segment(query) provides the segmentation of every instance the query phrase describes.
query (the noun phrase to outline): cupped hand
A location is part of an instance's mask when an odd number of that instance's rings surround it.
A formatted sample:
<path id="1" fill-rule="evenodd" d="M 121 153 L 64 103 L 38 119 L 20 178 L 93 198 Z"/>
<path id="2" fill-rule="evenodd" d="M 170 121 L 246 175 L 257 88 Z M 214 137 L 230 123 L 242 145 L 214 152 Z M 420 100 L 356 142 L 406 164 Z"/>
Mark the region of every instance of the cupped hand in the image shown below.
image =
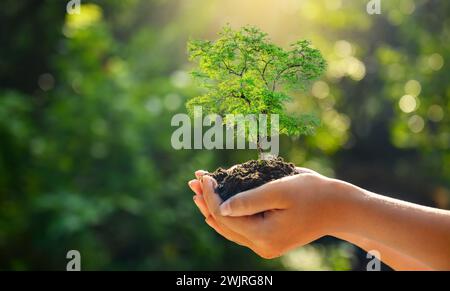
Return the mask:
<path id="1" fill-rule="evenodd" d="M 204 171 L 197 171 L 195 180 L 190 181 L 189 185 L 195 193 L 194 202 L 205 217 L 206 223 L 227 239 L 250 248 L 259 255 L 265 258 L 275 258 L 293 248 L 304 245 L 325 235 L 333 219 L 330 214 L 335 206 L 332 197 L 333 190 L 336 186 L 334 180 L 330 179 L 308 169 L 298 168 L 300 174 L 287 177 L 267 183 L 254 189 L 242 192 L 223 202 L 219 196 L 214 190 L 217 185 L 216 181 Z"/>

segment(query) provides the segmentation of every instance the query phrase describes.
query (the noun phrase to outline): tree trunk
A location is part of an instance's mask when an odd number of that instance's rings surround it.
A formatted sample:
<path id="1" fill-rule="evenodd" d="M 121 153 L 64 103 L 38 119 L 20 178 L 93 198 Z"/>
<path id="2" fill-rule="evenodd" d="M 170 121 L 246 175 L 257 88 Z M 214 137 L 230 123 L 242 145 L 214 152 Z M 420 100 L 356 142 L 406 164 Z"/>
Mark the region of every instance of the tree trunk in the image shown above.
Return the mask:
<path id="1" fill-rule="evenodd" d="M 258 160 L 261 160 L 263 156 L 263 151 L 261 146 L 260 139 L 259 135 L 258 134 L 257 141 L 257 146 L 258 156 Z"/>

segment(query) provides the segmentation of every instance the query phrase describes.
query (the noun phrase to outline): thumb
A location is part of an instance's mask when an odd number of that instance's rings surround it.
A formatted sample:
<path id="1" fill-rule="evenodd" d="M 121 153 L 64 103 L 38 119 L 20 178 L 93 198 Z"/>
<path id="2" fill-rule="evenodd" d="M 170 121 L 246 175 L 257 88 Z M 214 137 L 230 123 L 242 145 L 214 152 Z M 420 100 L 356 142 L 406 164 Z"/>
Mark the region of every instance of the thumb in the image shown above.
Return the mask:
<path id="1" fill-rule="evenodd" d="M 257 188 L 242 192 L 230 198 L 221 204 L 220 209 L 220 214 L 223 216 L 246 216 L 255 214 L 270 210 L 279 209 L 283 209 L 287 207 L 282 191 L 279 187 L 280 183 L 268 183 Z"/>

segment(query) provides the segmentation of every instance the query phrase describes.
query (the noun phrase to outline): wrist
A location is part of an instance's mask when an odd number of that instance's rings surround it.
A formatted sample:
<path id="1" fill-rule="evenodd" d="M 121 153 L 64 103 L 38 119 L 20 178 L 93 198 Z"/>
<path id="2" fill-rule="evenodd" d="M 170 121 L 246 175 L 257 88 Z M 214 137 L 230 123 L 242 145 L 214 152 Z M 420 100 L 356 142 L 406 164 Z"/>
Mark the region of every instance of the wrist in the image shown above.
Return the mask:
<path id="1" fill-rule="evenodd" d="M 338 233 L 352 233 L 352 220 L 354 220 L 360 204 L 367 199 L 367 195 L 363 189 L 349 183 L 335 179 L 329 179 L 327 187 L 327 203 L 325 216 L 326 216 L 324 228 L 324 235 L 330 235 L 334 236 Z"/>

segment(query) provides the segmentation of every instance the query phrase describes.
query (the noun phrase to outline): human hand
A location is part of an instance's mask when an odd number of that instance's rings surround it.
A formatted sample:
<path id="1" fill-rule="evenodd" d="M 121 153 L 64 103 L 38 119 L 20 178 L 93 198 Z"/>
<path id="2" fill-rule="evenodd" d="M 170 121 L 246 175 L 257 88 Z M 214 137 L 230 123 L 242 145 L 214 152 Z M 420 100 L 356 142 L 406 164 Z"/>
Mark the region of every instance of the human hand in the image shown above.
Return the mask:
<path id="1" fill-rule="evenodd" d="M 345 182 L 328 178 L 307 169 L 300 169 L 300 174 L 273 181 L 251 190 L 242 192 L 223 202 L 214 191 L 217 182 L 204 171 L 196 171 L 197 180 L 190 181 L 189 185 L 196 194 L 194 201 L 205 217 L 208 224 L 227 239 L 248 247 L 264 258 L 275 258 L 295 247 L 304 245 L 325 235 L 331 235 L 351 242 L 366 250 L 379 250 L 383 257 L 383 261 L 398 270 L 449 270 L 450 244 L 450 211 L 427 207 L 391 198 L 371 192 Z"/>
<path id="2" fill-rule="evenodd" d="M 277 257 L 295 247 L 304 245 L 327 234 L 333 221 L 333 215 L 336 202 L 333 198 L 336 188 L 336 180 L 330 179 L 307 169 L 299 168 L 300 174 L 273 181 L 254 189 L 242 192 L 222 203 L 221 199 L 214 191 L 216 184 L 215 180 L 202 171 L 196 171 L 197 180 L 189 181 L 190 188 L 197 194 L 194 198 L 195 203 L 206 218 L 206 222 L 219 233 L 230 240 L 250 248 L 262 257 L 269 258 Z"/>

